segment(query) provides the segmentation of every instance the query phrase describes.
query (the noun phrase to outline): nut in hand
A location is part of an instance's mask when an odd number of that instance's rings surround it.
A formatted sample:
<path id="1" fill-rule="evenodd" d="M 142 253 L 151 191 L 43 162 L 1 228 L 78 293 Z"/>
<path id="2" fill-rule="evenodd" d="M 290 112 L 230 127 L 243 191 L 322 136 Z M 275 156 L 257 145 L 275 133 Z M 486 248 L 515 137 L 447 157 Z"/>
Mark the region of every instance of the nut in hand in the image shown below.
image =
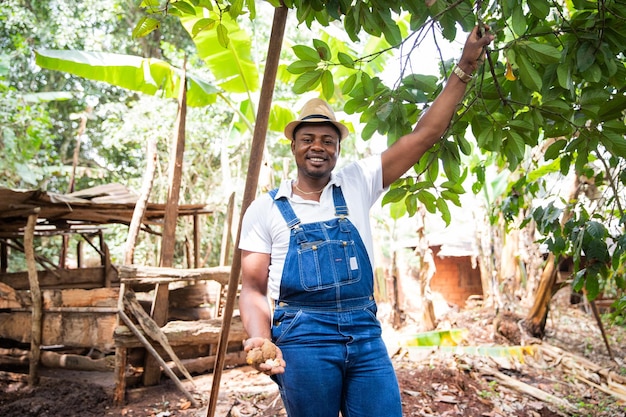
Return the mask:
<path id="1" fill-rule="evenodd" d="M 270 340 L 265 340 L 261 347 L 256 347 L 250 350 L 247 354 L 246 361 L 249 365 L 256 366 L 262 364 L 266 364 L 272 366 L 278 366 L 276 359 L 276 347 Z"/>

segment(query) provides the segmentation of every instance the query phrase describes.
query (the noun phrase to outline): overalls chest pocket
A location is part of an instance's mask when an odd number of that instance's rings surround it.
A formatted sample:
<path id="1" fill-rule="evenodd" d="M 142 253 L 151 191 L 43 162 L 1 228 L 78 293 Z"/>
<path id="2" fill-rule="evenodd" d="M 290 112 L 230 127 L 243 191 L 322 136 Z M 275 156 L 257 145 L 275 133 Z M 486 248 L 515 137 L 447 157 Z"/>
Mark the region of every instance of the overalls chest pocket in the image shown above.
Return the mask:
<path id="1" fill-rule="evenodd" d="M 331 288 L 358 282 L 361 277 L 361 271 L 357 249 L 349 228 L 344 225 L 340 219 L 334 219 L 330 221 L 303 225 L 297 230 L 293 230 L 298 241 L 298 263 L 301 285 L 307 291 L 313 291 Z"/>

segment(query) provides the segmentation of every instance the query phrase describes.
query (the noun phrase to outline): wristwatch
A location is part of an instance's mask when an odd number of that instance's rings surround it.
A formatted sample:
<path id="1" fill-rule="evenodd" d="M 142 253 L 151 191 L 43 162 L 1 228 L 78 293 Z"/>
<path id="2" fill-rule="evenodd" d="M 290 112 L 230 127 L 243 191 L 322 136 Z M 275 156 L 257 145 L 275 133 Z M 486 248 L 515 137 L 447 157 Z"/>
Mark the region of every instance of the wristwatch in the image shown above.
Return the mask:
<path id="1" fill-rule="evenodd" d="M 472 79 L 473 81 L 473 76 L 466 73 L 457 65 L 456 63 L 453 69 L 453 73 L 459 77 L 464 83 L 469 83 Z"/>

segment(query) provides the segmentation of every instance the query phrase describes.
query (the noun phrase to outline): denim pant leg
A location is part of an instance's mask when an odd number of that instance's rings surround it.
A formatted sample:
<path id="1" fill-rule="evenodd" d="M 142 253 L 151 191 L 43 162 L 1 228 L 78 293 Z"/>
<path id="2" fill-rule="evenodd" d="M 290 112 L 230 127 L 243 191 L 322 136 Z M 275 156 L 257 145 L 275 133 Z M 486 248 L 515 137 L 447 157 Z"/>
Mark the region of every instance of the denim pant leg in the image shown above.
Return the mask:
<path id="1" fill-rule="evenodd" d="M 402 417 L 401 397 L 395 371 L 382 339 L 378 338 L 373 340 L 357 341 L 348 344 L 348 365 L 344 385 L 344 401 L 342 405 L 342 417 Z"/>
<path id="2" fill-rule="evenodd" d="M 293 345 L 281 346 L 283 356 L 287 364 L 284 374 L 276 375 L 274 379 L 278 384 L 285 408 L 289 417 L 337 417 L 341 406 L 344 356 L 340 350 L 344 350 L 341 345 L 318 345 L 303 344 L 299 346 Z"/>
<path id="3" fill-rule="evenodd" d="M 286 363 L 285 373 L 274 378 L 278 383 L 289 417 L 337 417 L 341 408 L 344 417 L 402 417 L 401 400 L 395 372 L 381 336 L 381 329 L 374 312 L 368 309 L 343 312 L 276 311 L 272 337 L 281 349 Z"/>
<path id="4" fill-rule="evenodd" d="M 346 350 L 345 345 L 350 339 L 338 334 L 336 314 L 305 311 L 296 309 L 283 309 L 279 307 L 275 312 L 272 333 L 274 341 L 281 349 L 286 365 L 284 374 L 277 375 L 273 378 L 278 384 L 285 407 L 290 417 L 337 417 L 341 406 L 341 402 L 345 356 Z"/>

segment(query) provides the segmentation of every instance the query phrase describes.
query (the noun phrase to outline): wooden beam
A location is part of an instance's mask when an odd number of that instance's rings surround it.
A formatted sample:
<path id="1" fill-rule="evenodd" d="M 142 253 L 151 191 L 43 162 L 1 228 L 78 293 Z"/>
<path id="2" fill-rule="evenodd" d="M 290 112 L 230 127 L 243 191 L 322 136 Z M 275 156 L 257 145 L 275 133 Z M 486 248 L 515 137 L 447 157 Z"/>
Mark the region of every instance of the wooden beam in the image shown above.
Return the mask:
<path id="1" fill-rule="evenodd" d="M 63 311 L 47 311 L 43 316 L 42 330 L 39 339 L 39 345 L 63 345 L 76 347 L 95 348 L 104 351 L 111 351 L 114 347 L 114 333 L 116 325 L 116 312 L 107 307 L 108 312 L 104 313 L 97 308 L 91 309 L 85 307 L 77 311 L 77 306 L 72 312 L 70 307 Z M 28 311 L 14 311 L 0 313 L 0 338 L 11 339 L 23 343 L 37 343 L 37 340 L 32 341 L 32 334 L 30 330 L 33 325 L 32 313 Z"/>
<path id="2" fill-rule="evenodd" d="M 261 89 L 258 110 L 253 137 L 246 181 L 236 242 L 223 317 L 222 329 L 220 336 L 209 404 L 207 411 L 207 417 L 214 417 L 217 406 L 220 382 L 224 364 L 229 331 L 238 289 L 239 278 L 241 266 L 240 255 L 238 248 L 242 218 L 243 214 L 255 197 L 260 169 L 262 164 L 263 154 L 277 71 L 279 62 L 288 10 L 285 6 L 275 8 L 264 76 Z"/>
<path id="3" fill-rule="evenodd" d="M 136 265 L 122 265 L 117 267 L 119 276 L 121 281 L 127 284 L 139 283 L 144 284 L 154 284 L 178 281 L 191 281 L 208 280 L 215 281 L 223 285 L 228 283 L 231 267 L 225 266 L 191 269 L 140 266 Z"/>
<path id="4" fill-rule="evenodd" d="M 59 269 L 52 271 L 37 271 L 38 281 L 41 289 L 52 288 L 58 289 L 67 288 L 75 288 L 90 289 L 102 287 L 103 274 L 104 266 L 79 269 Z M 28 290 L 28 272 L 16 272 L 3 275 L 2 281 L 16 290 Z M 119 282 L 116 268 L 113 267 L 109 272 L 111 284 L 115 284 Z"/>
<path id="5" fill-rule="evenodd" d="M 37 274 L 34 247 L 34 232 L 38 217 L 36 213 L 28 216 L 26 229 L 24 231 L 24 251 L 26 259 L 32 304 L 31 325 L 31 353 L 28 382 L 30 386 L 38 385 L 39 381 L 38 365 L 40 358 L 40 353 L 42 334 L 42 299 Z"/>
<path id="6" fill-rule="evenodd" d="M 176 239 L 176 229 L 178 218 L 178 208 L 184 156 L 187 103 L 187 93 L 186 57 L 185 58 L 179 84 L 178 111 L 175 123 L 176 133 L 170 155 L 169 168 L 168 194 L 163 225 L 163 235 L 161 240 L 160 267 L 172 267 L 173 263 Z M 168 283 L 157 283 L 151 313 L 152 318 L 159 327 L 167 323 L 169 304 L 169 292 Z M 148 386 L 158 384 L 160 377 L 160 370 L 153 357 L 146 357 L 145 370 L 143 376 L 143 383 Z"/>
<path id="7" fill-rule="evenodd" d="M 171 346 L 196 345 L 206 345 L 217 344 L 219 340 L 222 323 L 222 319 L 212 319 L 208 320 L 188 321 L 170 321 L 164 326 L 160 328 L 167 338 L 168 342 Z M 141 347 L 141 344 L 137 338 L 133 336 L 130 330 L 124 326 L 121 325 L 116 328 L 113 335 L 115 346 L 126 348 Z M 239 316 L 232 318 L 232 323 L 230 327 L 229 341 L 234 342 L 242 342 L 247 336 Z"/>

